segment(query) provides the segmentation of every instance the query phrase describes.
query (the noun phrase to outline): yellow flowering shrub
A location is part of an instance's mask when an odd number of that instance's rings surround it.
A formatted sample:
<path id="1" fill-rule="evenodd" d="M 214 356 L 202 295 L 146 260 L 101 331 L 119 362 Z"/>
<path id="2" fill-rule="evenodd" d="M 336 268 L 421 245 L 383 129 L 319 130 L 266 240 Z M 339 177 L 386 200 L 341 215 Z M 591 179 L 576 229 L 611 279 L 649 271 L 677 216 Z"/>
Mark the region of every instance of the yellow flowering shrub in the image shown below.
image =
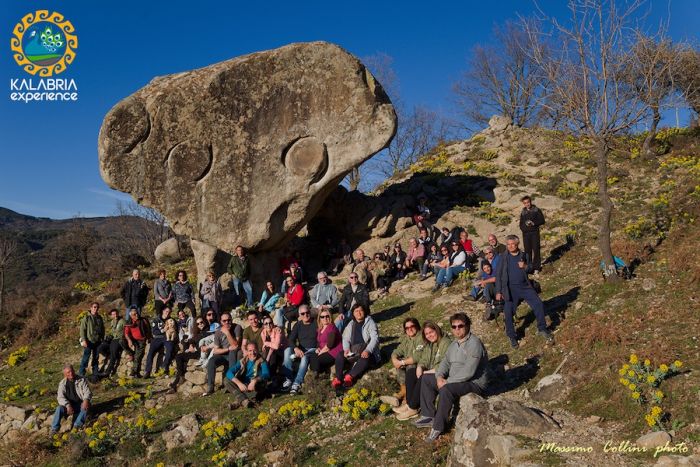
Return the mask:
<path id="1" fill-rule="evenodd" d="M 665 430 L 665 423 L 670 418 L 661 406 L 665 394 L 659 388 L 660 384 L 669 377 L 679 372 L 683 364 L 680 360 L 674 361 L 671 365 L 661 364 L 656 368 L 653 367 L 652 362 L 648 359 L 641 360 L 636 354 L 631 354 L 628 363 L 623 364 L 618 371 L 620 384 L 628 390 L 631 398 L 643 408 L 645 413 L 644 417 L 649 427 L 655 430 Z M 648 405 L 652 406 L 647 410 Z"/>
<path id="2" fill-rule="evenodd" d="M 16 366 L 26 360 L 29 350 L 29 346 L 22 346 L 10 354 L 7 360 L 7 364 L 11 367 Z"/>
<path id="3" fill-rule="evenodd" d="M 344 414 L 354 420 L 367 419 L 379 415 L 386 415 L 391 411 L 391 407 L 380 400 L 376 392 L 363 388 L 361 389 L 351 388 L 343 398 L 341 407 L 333 407 L 334 412 Z"/>
<path id="4" fill-rule="evenodd" d="M 16 400 L 30 396 L 34 392 L 32 388 L 28 385 L 23 385 L 17 384 L 7 388 L 0 392 L 2 400 L 6 402 Z"/>
<path id="5" fill-rule="evenodd" d="M 229 443 L 236 437 L 237 432 L 232 422 L 212 420 L 203 425 L 201 428 L 201 432 L 204 436 L 204 440 L 201 445 L 201 449 L 205 449 L 210 446 L 220 451 L 224 450 Z"/>
<path id="6" fill-rule="evenodd" d="M 252 425 L 253 429 L 258 429 L 266 427 L 272 423 L 276 426 L 289 425 L 299 422 L 312 416 L 317 412 L 317 407 L 305 400 L 300 399 L 285 403 L 275 411 L 265 412 L 260 412 Z"/>

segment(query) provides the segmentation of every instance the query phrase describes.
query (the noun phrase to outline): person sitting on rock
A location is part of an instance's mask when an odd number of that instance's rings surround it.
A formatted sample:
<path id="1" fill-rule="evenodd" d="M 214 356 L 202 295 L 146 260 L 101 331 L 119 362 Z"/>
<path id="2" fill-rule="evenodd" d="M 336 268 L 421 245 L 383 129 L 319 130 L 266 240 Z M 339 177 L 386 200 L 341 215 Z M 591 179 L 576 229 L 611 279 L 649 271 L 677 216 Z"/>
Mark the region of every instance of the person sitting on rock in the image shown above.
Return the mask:
<path id="1" fill-rule="evenodd" d="M 332 275 L 336 275 L 340 273 L 344 266 L 352 263 L 352 249 L 345 238 L 341 238 L 338 246 L 337 247 L 335 256 L 329 264 L 328 269 Z"/>
<path id="2" fill-rule="evenodd" d="M 506 250 L 506 245 L 499 243 L 497 236 L 492 233 L 488 235 L 488 246 L 490 246 L 493 250 L 495 254 L 495 255 L 499 255 L 505 252 Z"/>
<path id="3" fill-rule="evenodd" d="M 269 366 L 271 375 L 276 375 L 280 368 L 284 359 L 284 352 L 288 345 L 288 341 L 282 328 L 275 326 L 271 317 L 265 316 L 262 321 L 261 341 L 262 340 L 261 354 Z"/>
<path id="4" fill-rule="evenodd" d="M 219 314 L 222 294 L 221 287 L 213 271 L 208 271 L 205 280 L 200 284 L 199 293 L 201 300 L 201 310 L 202 314 L 209 310 L 213 310 L 217 319 Z"/>
<path id="5" fill-rule="evenodd" d="M 162 368 L 166 371 L 170 363 L 173 356 L 174 348 L 173 342 L 168 342 L 166 338 L 166 321 L 170 319 L 171 309 L 166 307 L 162 310 L 161 315 L 154 318 L 151 322 L 151 334 L 152 338 L 150 342 L 150 347 L 146 359 L 144 378 L 150 378 L 153 366 L 153 360 L 157 353 L 165 348 L 165 355 Z"/>
<path id="6" fill-rule="evenodd" d="M 455 277 L 457 276 L 466 269 L 467 259 L 467 255 L 462 249 L 461 245 L 457 240 L 450 243 L 451 251 L 447 258 L 449 263 L 447 267 L 440 267 L 440 268 L 436 277 L 436 282 L 433 291 L 437 291 L 441 287 L 445 288 L 450 286 Z"/>
<path id="7" fill-rule="evenodd" d="M 393 251 L 389 259 L 389 267 L 388 276 L 393 280 L 399 280 L 404 278 L 405 274 L 405 267 L 407 254 L 402 248 L 400 243 L 396 242 L 393 247 Z"/>
<path id="8" fill-rule="evenodd" d="M 406 273 L 413 270 L 420 272 L 422 269 L 425 261 L 426 251 L 423 245 L 419 243 L 416 238 L 411 238 L 409 241 L 409 246 L 408 250 L 406 254 L 405 265 L 404 270 Z"/>
<path id="9" fill-rule="evenodd" d="M 181 342 L 188 340 L 194 331 L 194 325 L 195 321 L 192 317 L 188 317 L 184 311 L 185 310 L 178 311 L 178 318 L 176 322 L 178 331 L 178 341 Z"/>
<path id="10" fill-rule="evenodd" d="M 207 389 L 201 396 L 206 396 L 211 395 L 214 391 L 214 389 L 217 367 L 224 365 L 224 372 L 234 364 L 240 358 L 241 352 L 239 344 L 241 341 L 242 329 L 240 325 L 233 325 L 231 314 L 227 312 L 221 313 L 221 327 L 215 332 L 213 342 L 212 357 L 208 360 L 206 368 L 207 372 Z"/>
<path id="11" fill-rule="evenodd" d="M 241 406 L 248 408 L 252 406 L 261 397 L 265 390 L 265 384 L 270 380 L 270 374 L 268 364 L 260 355 L 255 342 L 250 341 L 245 348 L 245 356 L 233 364 L 225 374 L 224 383 L 225 390 L 233 395 L 233 402 L 230 406 L 231 410 Z"/>
<path id="12" fill-rule="evenodd" d="M 415 211 L 412 217 L 414 224 L 420 228 L 430 228 L 430 211 L 427 205 L 426 205 L 428 198 L 423 192 L 418 197 L 418 203 L 416 207 Z"/>
<path id="13" fill-rule="evenodd" d="M 417 319 L 410 317 L 404 320 L 403 325 L 404 333 L 399 339 L 399 343 L 396 349 L 391 353 L 391 361 L 397 373 L 397 379 L 400 385 L 400 390 L 393 395 L 401 402 L 406 399 L 406 374 L 412 371 L 415 375 L 415 370 L 419 355 L 423 347 L 423 342 L 419 333 L 420 329 L 420 325 Z"/>
<path id="14" fill-rule="evenodd" d="M 420 228 L 419 231 L 418 243 L 424 246 L 424 251 L 427 253 L 430 249 L 430 247 L 434 242 L 430 232 L 425 228 Z"/>
<path id="15" fill-rule="evenodd" d="M 288 276 L 285 280 L 287 285 L 287 290 L 285 294 L 284 305 L 277 310 L 276 324 L 284 329 L 286 325 L 288 332 L 291 328 L 292 323 L 298 319 L 298 309 L 305 301 L 305 292 L 303 286 L 295 281 L 295 280 L 292 276 Z"/>
<path id="16" fill-rule="evenodd" d="M 56 409 L 52 423 L 50 432 L 52 436 L 60 430 L 61 421 L 64 416 L 75 416 L 72 424 L 72 428 L 80 429 L 85 423 L 91 404 L 92 394 L 86 379 L 80 376 L 76 375 L 72 365 L 66 364 L 63 369 L 63 374 L 64 378 L 59 382 L 57 393 L 57 397 L 58 405 Z"/>
<path id="17" fill-rule="evenodd" d="M 336 326 L 333 324 L 331 311 L 325 310 L 318 315 L 317 338 L 317 347 L 314 352 L 308 354 L 309 364 L 314 374 L 318 376 L 318 374 L 333 366 L 337 355 L 342 352 L 342 337 Z"/>
<path id="18" fill-rule="evenodd" d="M 353 265 L 351 271 L 355 273 L 358 277 L 358 282 L 368 287 L 371 285 L 371 274 L 369 271 L 369 257 L 367 257 L 362 249 L 357 249 L 353 255 Z"/>
<path id="19" fill-rule="evenodd" d="M 323 311 L 335 312 L 339 302 L 338 291 L 335 285 L 331 283 L 326 272 L 321 270 L 317 275 L 318 283 L 313 287 L 309 293 L 312 317 L 316 317 Z"/>
<path id="20" fill-rule="evenodd" d="M 132 277 L 128 280 L 126 282 L 122 288 L 121 293 L 126 309 L 127 316 L 126 318 L 127 324 L 130 320 L 130 309 L 134 308 L 137 310 L 137 314 L 140 318 L 142 310 L 146 303 L 149 289 L 144 281 L 140 277 L 140 273 L 139 269 L 134 269 L 132 272 Z"/>
<path id="21" fill-rule="evenodd" d="M 124 324 L 124 335 L 127 346 L 123 349 L 133 362 L 133 364 L 130 376 L 134 377 L 141 378 L 140 369 L 145 350 L 146 344 L 152 339 L 151 330 L 151 326 L 145 318 L 139 317 L 137 307 L 132 307 L 129 312 L 130 316 L 130 321 Z"/>
<path id="22" fill-rule="evenodd" d="M 420 400 L 421 388 L 423 384 L 427 384 L 434 385 L 436 380 L 435 373 L 446 353 L 451 341 L 448 337 L 443 335 L 442 329 L 438 325 L 432 321 L 426 321 L 423 326 L 422 339 L 423 346 L 418 355 L 414 371 L 406 371 L 406 403 L 393 411 L 397 412 L 397 419 L 403 421 L 416 417 L 420 411 Z"/>
<path id="23" fill-rule="evenodd" d="M 242 296 L 240 289 L 242 287 L 246 296 L 246 306 L 253 306 L 253 291 L 252 284 L 250 280 L 251 266 L 249 257 L 244 249 L 241 245 L 237 245 L 235 249 L 235 254 L 232 256 L 228 266 L 228 271 L 232 277 L 233 290 L 238 298 L 238 303 L 243 303 Z"/>
<path id="24" fill-rule="evenodd" d="M 169 393 L 175 393 L 179 384 L 184 381 L 187 368 L 187 364 L 189 360 L 198 359 L 200 355 L 199 343 L 207 333 L 206 327 L 209 326 L 202 317 L 196 319 L 194 329 L 191 335 L 181 341 L 183 348 L 183 352 L 179 352 L 175 357 L 176 369 L 175 379 L 169 384 Z"/>
<path id="25" fill-rule="evenodd" d="M 363 284 L 359 283 L 358 276 L 356 273 L 351 273 L 348 277 L 348 283 L 344 288 L 339 303 L 339 313 L 335 321 L 336 327 L 342 332 L 346 322 L 350 319 L 352 308 L 357 305 L 362 305 L 369 311 L 370 302 L 368 289 Z"/>
<path id="26" fill-rule="evenodd" d="M 247 319 L 248 325 L 243 331 L 242 338 L 241 348 L 246 348 L 246 344 L 249 342 L 254 342 L 259 350 L 262 348 L 262 339 L 261 335 L 262 329 L 258 315 L 256 311 L 250 310 L 252 311 L 248 311 L 246 319 Z"/>
<path id="27" fill-rule="evenodd" d="M 276 292 L 273 282 L 271 280 L 267 280 L 265 286 L 265 288 L 262 294 L 259 302 L 258 311 L 260 313 L 269 315 L 274 317 L 277 309 L 277 303 L 282 296 Z"/>
<path id="28" fill-rule="evenodd" d="M 437 269 L 442 261 L 444 257 L 440 247 L 433 241 L 429 246 L 429 247 L 423 266 L 421 270 L 420 279 L 422 281 L 426 279 L 429 271 L 432 271 L 434 275 L 437 275 Z M 444 248 L 445 254 L 449 251 L 447 247 Z"/>
<path id="29" fill-rule="evenodd" d="M 474 245 L 473 241 L 469 238 L 469 234 L 466 230 L 462 230 L 459 234 L 459 242 L 467 256 L 467 264 L 470 265 L 476 262 L 479 252 L 478 248 Z"/>
<path id="30" fill-rule="evenodd" d="M 220 323 L 216 319 L 213 309 L 206 312 L 205 321 L 205 326 L 198 342 L 198 346 L 200 350 L 200 358 L 198 365 L 205 368 L 209 359 L 212 355 L 213 344 L 215 332 L 221 327 Z"/>
<path id="31" fill-rule="evenodd" d="M 372 285 L 374 289 L 379 291 L 379 295 L 380 297 L 388 294 L 389 286 L 390 288 L 391 281 L 387 274 L 389 273 L 389 261 L 383 253 L 379 252 L 374 254 L 374 256 L 369 265 L 369 270 L 371 274 L 373 284 Z"/>
<path id="32" fill-rule="evenodd" d="M 84 378 L 88 363 L 91 359 L 92 371 L 93 376 L 96 377 L 99 373 L 99 348 L 104 339 L 105 333 L 105 328 L 103 319 L 99 312 L 99 303 L 93 302 L 88 313 L 81 319 L 79 328 L 80 338 L 80 343 L 83 348 L 83 352 L 80 364 L 78 375 Z"/>
<path id="33" fill-rule="evenodd" d="M 437 242 L 441 246 L 449 246 L 452 241 L 458 239 L 449 228 L 445 226 L 441 230 L 441 234 Z"/>
<path id="34" fill-rule="evenodd" d="M 173 292 L 175 296 L 175 305 L 178 311 L 183 310 L 186 308 L 190 310 L 190 314 L 194 319 L 196 316 L 196 311 L 194 301 L 194 293 L 193 288 L 188 279 L 187 273 L 183 270 L 179 270 L 177 273 L 177 279 L 173 286 Z"/>
<path id="35" fill-rule="evenodd" d="M 369 369 L 370 365 L 380 361 L 379 337 L 377 325 L 369 315 L 367 310 L 362 304 L 355 304 L 352 310 L 353 318 L 344 329 L 342 336 L 343 352 L 338 353 L 335 362 L 335 368 L 336 374 L 332 382 L 332 387 L 338 389 L 342 386 L 349 388 Z M 345 372 L 346 362 L 351 365 L 350 371 Z"/>
<path id="36" fill-rule="evenodd" d="M 280 290 L 282 294 L 286 294 L 288 286 L 287 287 L 286 277 L 291 276 L 296 284 L 302 284 L 302 273 L 300 268 L 297 263 L 292 263 L 289 268 L 288 274 L 285 275 L 285 278 L 282 282 Z"/>
<path id="37" fill-rule="evenodd" d="M 160 315 L 163 308 L 172 306 L 173 296 L 172 285 L 167 278 L 165 269 L 161 269 L 158 271 L 159 277 L 154 284 L 154 307 L 156 315 Z"/>
<path id="38" fill-rule="evenodd" d="M 454 338 L 436 371 L 436 380 L 423 380 L 421 384 L 421 418 L 414 423 L 418 427 L 432 427 L 425 441 L 432 442 L 438 439 L 440 435 L 446 431 L 447 423 L 455 404 L 462 395 L 473 393 L 483 396 L 488 384 L 488 354 L 481 340 L 470 331 L 471 321 L 467 314 L 459 312 L 451 316 L 450 321 Z M 436 411 L 434 403 L 438 396 L 438 405 Z"/>
<path id="39" fill-rule="evenodd" d="M 110 310 L 110 323 L 106 330 L 105 339 L 99 347 L 100 354 L 107 356 L 106 361 L 103 361 L 103 367 L 100 372 L 109 377 L 116 373 L 125 344 L 124 339 L 124 332 L 125 320 L 119 316 L 119 311 L 117 308 Z M 107 365 L 105 370 L 105 363 Z"/>
<path id="40" fill-rule="evenodd" d="M 490 262 L 484 262 L 480 272 L 477 276 L 473 284 L 470 294 L 468 295 L 468 299 L 476 302 L 481 294 L 482 297 L 482 301 L 488 304 L 492 303 L 495 298 L 495 286 L 496 278 Z"/>
<path id="41" fill-rule="evenodd" d="M 309 354 L 314 353 L 317 347 L 317 323 L 312 317 L 308 305 L 301 305 L 298 311 L 299 319 L 292 329 L 288 339 L 289 344 L 284 353 L 284 359 L 282 373 L 285 379 L 282 386 L 283 391 L 289 389 L 292 394 L 296 394 L 300 390 L 309 365 Z M 293 370 L 293 362 L 298 359 L 299 361 L 299 368 L 295 374 Z"/>

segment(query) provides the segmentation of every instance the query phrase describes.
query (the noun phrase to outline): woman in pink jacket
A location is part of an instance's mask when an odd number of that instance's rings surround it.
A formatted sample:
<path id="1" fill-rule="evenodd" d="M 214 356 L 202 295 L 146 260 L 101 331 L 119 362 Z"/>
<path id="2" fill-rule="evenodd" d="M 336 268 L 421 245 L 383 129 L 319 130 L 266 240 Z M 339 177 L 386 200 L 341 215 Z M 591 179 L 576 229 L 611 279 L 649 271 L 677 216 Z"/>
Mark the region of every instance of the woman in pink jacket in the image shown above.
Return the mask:
<path id="1" fill-rule="evenodd" d="M 261 356 L 267 362 L 272 375 L 276 374 L 283 360 L 284 354 L 284 350 L 288 344 L 287 339 L 282 328 L 275 326 L 271 317 L 267 316 L 263 319 L 262 326 L 261 336 L 262 343 Z"/>
<path id="2" fill-rule="evenodd" d="M 309 354 L 309 361 L 312 371 L 316 374 L 326 370 L 334 365 L 336 356 L 342 351 L 342 336 L 333 322 L 330 310 L 322 310 L 318 316 L 319 320 L 317 331 L 317 338 L 318 346 L 315 353 Z"/>

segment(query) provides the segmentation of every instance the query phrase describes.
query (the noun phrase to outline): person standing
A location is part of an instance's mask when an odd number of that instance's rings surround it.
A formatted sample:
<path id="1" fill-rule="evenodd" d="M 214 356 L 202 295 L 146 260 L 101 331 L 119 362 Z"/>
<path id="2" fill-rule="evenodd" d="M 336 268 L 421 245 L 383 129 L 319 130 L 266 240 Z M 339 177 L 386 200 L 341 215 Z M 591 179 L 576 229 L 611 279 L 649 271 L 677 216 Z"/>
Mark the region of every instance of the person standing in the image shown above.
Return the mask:
<path id="1" fill-rule="evenodd" d="M 108 377 L 114 374 L 119 366 L 121 355 L 123 350 L 124 332 L 125 320 L 119 314 L 119 310 L 113 309 L 109 311 L 111 319 L 106 338 L 100 347 L 100 352 L 108 357 L 108 364 L 104 372 Z"/>
<path id="2" fill-rule="evenodd" d="M 514 235 L 508 235 L 506 242 L 507 252 L 500 256 L 497 265 L 495 286 L 496 300 L 504 300 L 504 309 L 506 333 L 510 340 L 511 347 L 518 348 L 518 343 L 513 319 L 517 306 L 521 301 L 525 301 L 533 310 L 537 321 L 538 333 L 551 343 L 553 338 L 547 327 L 544 314 L 544 304 L 530 282 L 527 273 L 531 268 L 528 255 L 519 250 L 519 238 Z"/>
<path id="3" fill-rule="evenodd" d="M 65 365 L 63 369 L 63 378 L 58 385 L 57 396 L 58 406 L 56 409 L 50 432 L 52 436 L 59 432 L 61 420 L 64 416 L 68 416 L 78 414 L 73 421 L 73 427 L 78 429 L 83 426 L 87 417 L 90 406 L 92 395 L 86 380 L 80 376 L 76 376 L 72 365 Z"/>
<path id="4" fill-rule="evenodd" d="M 91 359 L 92 371 L 93 377 L 99 374 L 99 347 L 104 339 L 105 333 L 104 321 L 99 313 L 99 303 L 93 302 L 87 315 L 82 318 L 80 324 L 80 343 L 83 348 L 83 353 L 80 364 L 78 375 L 84 377 L 89 360 Z"/>
<path id="5" fill-rule="evenodd" d="M 233 287 L 240 300 L 240 287 L 241 285 L 246 295 L 246 306 L 253 306 L 253 291 L 250 279 L 250 263 L 248 255 L 246 255 L 244 248 L 239 244 L 235 249 L 235 254 L 231 259 L 228 266 L 228 271 L 233 277 Z"/>
<path id="6" fill-rule="evenodd" d="M 532 270 L 536 275 L 541 269 L 540 238 L 540 226 L 545 225 L 545 219 L 541 210 L 533 204 L 530 196 L 527 195 L 521 198 L 523 208 L 520 214 L 520 218 L 519 225 L 523 235 L 524 251 L 531 259 L 532 263 Z"/>
<path id="7" fill-rule="evenodd" d="M 178 311 L 188 308 L 193 318 L 196 318 L 196 311 L 194 301 L 194 293 L 192 285 L 188 280 L 187 272 L 183 270 L 179 270 L 176 275 L 177 279 L 173 287 L 173 291 L 175 298 L 175 302 Z"/>
<path id="8" fill-rule="evenodd" d="M 167 307 L 171 307 L 173 295 L 172 289 L 172 285 L 166 276 L 166 271 L 162 268 L 158 273 L 160 278 L 155 281 L 154 288 L 154 306 L 156 315 L 160 315 L 163 308 Z"/>
<path id="9" fill-rule="evenodd" d="M 128 280 L 127 280 L 122 289 L 122 297 L 124 301 L 127 315 L 126 319 L 128 324 L 130 321 L 130 310 L 134 307 L 137 311 L 137 315 L 140 317 L 143 308 L 146 302 L 149 289 L 145 282 L 140 277 L 140 272 L 137 268 L 132 271 L 132 277 Z"/>

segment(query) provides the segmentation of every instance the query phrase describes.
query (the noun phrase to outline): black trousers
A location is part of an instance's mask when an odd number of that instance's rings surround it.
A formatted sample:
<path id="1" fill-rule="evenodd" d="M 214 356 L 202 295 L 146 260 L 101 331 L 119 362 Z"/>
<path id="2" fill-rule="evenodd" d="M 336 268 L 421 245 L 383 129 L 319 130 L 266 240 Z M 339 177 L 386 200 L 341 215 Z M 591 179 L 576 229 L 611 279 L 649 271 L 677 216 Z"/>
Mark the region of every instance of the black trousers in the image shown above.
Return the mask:
<path id="1" fill-rule="evenodd" d="M 335 362 L 335 358 L 331 356 L 327 351 L 321 354 L 312 353 L 308 355 L 309 363 L 311 368 L 314 373 L 319 373 L 333 366 Z"/>
<path id="2" fill-rule="evenodd" d="M 532 270 L 541 270 L 540 235 L 539 229 L 529 232 L 522 232 L 523 235 L 524 251 L 531 259 L 532 263 Z"/>
<path id="3" fill-rule="evenodd" d="M 123 350 L 126 345 L 125 342 L 123 345 L 120 339 L 112 339 L 109 343 L 109 363 L 106 372 L 109 375 L 115 373 L 120 363 L 121 355 Z"/>
<path id="4" fill-rule="evenodd" d="M 190 312 L 193 319 L 196 319 L 196 311 L 194 303 L 191 299 L 190 301 L 189 301 L 185 303 L 177 303 L 176 306 L 178 312 L 183 310 L 183 309 L 187 308 L 191 311 Z"/>
<path id="5" fill-rule="evenodd" d="M 198 350 L 196 351 L 188 351 L 180 353 L 175 357 L 175 361 L 176 365 L 177 373 L 180 377 L 184 377 L 187 367 L 187 361 L 194 359 L 198 359 L 200 356 L 200 351 Z"/>
<path id="6" fill-rule="evenodd" d="M 406 386 L 406 404 L 412 409 L 416 410 L 420 408 L 420 393 L 422 377 L 418 378 L 416 374 L 416 366 L 406 368 L 405 372 L 406 376 L 405 380 Z"/>
<path id="7" fill-rule="evenodd" d="M 475 393 L 479 395 L 483 395 L 481 389 L 473 383 L 469 381 L 454 383 L 448 383 L 438 390 L 435 374 L 423 375 L 421 385 L 420 403 L 422 416 L 433 418 L 433 429 L 441 433 L 445 432 L 446 426 L 455 403 L 462 396 L 469 393 Z M 435 408 L 435 399 L 439 396 L 437 411 Z"/>
<path id="8" fill-rule="evenodd" d="M 370 365 L 370 360 L 373 356 L 371 355 L 367 358 L 360 357 L 352 366 L 348 373 L 355 381 L 366 372 Z M 350 360 L 346 359 L 343 352 L 340 352 L 335 359 L 335 363 L 336 377 L 341 380 L 343 379 L 345 362 Z"/>
<path id="9" fill-rule="evenodd" d="M 232 367 L 241 357 L 241 352 L 239 348 L 222 355 L 216 355 L 210 358 L 207 364 L 207 392 L 213 392 L 214 388 L 216 373 L 218 367 L 223 365 L 224 376 L 230 367 Z"/>

